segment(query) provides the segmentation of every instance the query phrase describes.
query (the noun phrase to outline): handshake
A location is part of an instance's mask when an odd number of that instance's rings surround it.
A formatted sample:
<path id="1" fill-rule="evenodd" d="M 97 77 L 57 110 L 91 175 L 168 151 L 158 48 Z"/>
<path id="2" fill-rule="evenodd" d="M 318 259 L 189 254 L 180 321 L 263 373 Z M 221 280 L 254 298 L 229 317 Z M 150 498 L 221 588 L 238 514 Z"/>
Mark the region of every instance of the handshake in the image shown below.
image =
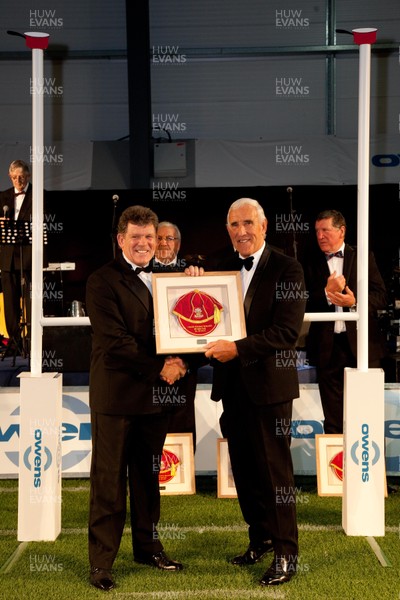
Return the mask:
<path id="1" fill-rule="evenodd" d="M 166 357 L 162 371 L 160 373 L 160 378 L 165 381 L 170 385 L 174 383 L 186 374 L 187 370 L 187 365 L 181 358 L 177 356 L 173 357 Z"/>

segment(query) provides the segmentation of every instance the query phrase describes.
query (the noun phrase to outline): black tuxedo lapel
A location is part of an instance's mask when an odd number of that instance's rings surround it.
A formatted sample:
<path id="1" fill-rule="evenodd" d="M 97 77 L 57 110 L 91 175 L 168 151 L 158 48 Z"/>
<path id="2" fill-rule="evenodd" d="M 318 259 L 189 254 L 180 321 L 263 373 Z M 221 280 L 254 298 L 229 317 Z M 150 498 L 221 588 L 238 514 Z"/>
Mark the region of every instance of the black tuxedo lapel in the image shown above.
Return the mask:
<path id="1" fill-rule="evenodd" d="M 320 251 L 316 255 L 313 261 L 314 267 L 312 267 L 319 271 L 315 273 L 316 278 L 320 278 L 321 280 L 326 281 L 330 274 L 330 270 L 329 268 L 328 261 L 324 252 Z"/>
<path id="2" fill-rule="evenodd" d="M 32 186 L 33 185 L 29 184 L 23 201 L 21 207 L 20 211 L 18 215 L 18 220 L 27 221 L 32 221 Z M 14 207 L 14 201 L 12 206 Z"/>
<path id="3" fill-rule="evenodd" d="M 352 247 L 346 244 L 344 253 L 343 276 L 345 277 L 347 286 L 354 268 L 354 261 L 356 258 L 356 253 Z M 351 290 L 355 293 L 356 293 L 356 290 Z"/>
<path id="4" fill-rule="evenodd" d="M 260 258 L 259 262 L 255 271 L 252 278 L 244 300 L 244 309 L 246 317 L 249 313 L 251 305 L 253 299 L 264 270 L 270 258 L 271 252 L 268 246 L 266 246 Z"/>
<path id="5" fill-rule="evenodd" d="M 132 293 L 137 297 L 149 312 L 153 312 L 152 296 L 146 285 L 125 260 L 122 255 L 117 260 L 117 264 L 122 277 L 122 282 L 129 290 Z"/>

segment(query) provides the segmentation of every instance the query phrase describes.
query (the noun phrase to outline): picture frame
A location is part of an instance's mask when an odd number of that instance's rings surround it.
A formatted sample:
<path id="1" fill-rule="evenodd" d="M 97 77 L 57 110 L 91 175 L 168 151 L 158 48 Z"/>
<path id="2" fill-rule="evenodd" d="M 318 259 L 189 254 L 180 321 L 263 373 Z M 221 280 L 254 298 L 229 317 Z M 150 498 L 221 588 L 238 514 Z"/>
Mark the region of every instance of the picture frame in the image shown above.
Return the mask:
<path id="1" fill-rule="evenodd" d="M 152 280 L 153 299 L 154 303 L 156 350 L 158 354 L 192 353 L 202 352 L 205 345 L 210 341 L 220 339 L 232 341 L 245 337 L 246 333 L 240 271 L 224 271 L 222 272 L 209 272 L 202 276 L 194 277 L 188 276 L 183 273 L 152 273 Z"/>
<path id="2" fill-rule="evenodd" d="M 317 492 L 319 496 L 343 496 L 343 463 L 344 459 L 343 454 L 343 434 L 315 434 L 316 446 L 317 478 Z M 385 498 L 388 494 L 385 474 Z"/>
<path id="3" fill-rule="evenodd" d="M 163 450 L 159 475 L 159 483 L 160 495 L 190 495 L 196 493 L 195 484 L 193 433 L 169 433 L 166 437 Z"/>
<path id="4" fill-rule="evenodd" d="M 217 438 L 217 498 L 237 498 L 237 492 L 232 472 L 227 439 L 225 438 Z"/>
<path id="5" fill-rule="evenodd" d="M 343 434 L 315 434 L 316 448 L 317 484 L 317 492 L 319 496 L 342 496 L 343 492 Z"/>

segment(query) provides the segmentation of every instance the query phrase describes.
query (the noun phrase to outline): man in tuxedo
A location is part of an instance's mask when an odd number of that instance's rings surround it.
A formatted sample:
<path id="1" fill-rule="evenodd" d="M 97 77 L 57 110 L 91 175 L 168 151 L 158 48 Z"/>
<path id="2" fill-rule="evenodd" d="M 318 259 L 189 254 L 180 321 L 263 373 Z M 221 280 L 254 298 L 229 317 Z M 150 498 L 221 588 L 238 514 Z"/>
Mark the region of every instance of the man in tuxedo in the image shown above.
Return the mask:
<path id="1" fill-rule="evenodd" d="M 186 374 L 186 363 L 179 357 L 164 357 L 156 354 L 154 331 L 154 315 L 151 288 L 151 274 L 145 271 L 154 256 L 156 246 L 157 216 L 148 208 L 134 205 L 123 212 L 118 223 L 117 240 L 120 251 L 116 258 L 90 275 L 87 284 L 86 305 L 93 332 L 89 392 L 92 432 L 92 459 L 90 479 L 89 549 L 91 585 L 106 591 L 115 586 L 111 571 L 120 543 L 126 516 L 126 490 L 128 478 L 134 561 L 150 565 L 166 571 L 180 571 L 183 565 L 168 558 L 156 530 L 160 514 L 159 472 L 163 447 L 168 427 L 168 412 L 164 410 L 166 396 L 171 396 L 170 386 Z"/>
<path id="2" fill-rule="evenodd" d="M 305 292 L 302 267 L 295 259 L 274 250 L 266 243 L 267 221 L 263 209 L 255 199 L 241 198 L 233 203 L 228 211 L 227 230 L 236 254 L 220 264 L 220 270 L 240 269 L 243 291 L 246 337 L 235 341 L 220 340 L 209 342 L 205 347 L 205 356 L 213 360 L 214 372 L 211 398 L 216 401 L 222 400 L 221 432 L 227 438 L 232 469 L 242 514 L 248 526 L 249 545 L 246 551 L 232 560 L 233 564 L 241 566 L 251 565 L 262 559 L 267 552 L 274 552 L 273 561 L 259 582 L 266 587 L 286 583 L 295 575 L 298 563 L 298 537 L 293 466 L 290 447 L 291 439 L 291 423 L 293 399 L 299 396 L 296 343 L 301 329 L 305 307 Z"/>
<path id="3" fill-rule="evenodd" d="M 308 295 L 307 312 L 339 312 L 356 310 L 357 298 L 357 256 L 356 249 L 345 242 L 346 224 L 344 216 L 337 210 L 326 210 L 318 214 L 315 225 L 316 239 L 318 245 L 305 260 L 304 269 Z M 324 322 L 312 322 L 306 339 L 307 357 L 310 363 L 316 367 L 320 395 L 324 416 L 324 430 L 326 434 L 343 434 L 343 409 L 344 371 L 345 367 L 353 368 L 357 366 L 357 334 L 355 321 L 326 321 Z M 385 345 L 378 323 L 377 310 L 386 308 L 387 303 L 385 286 L 372 253 L 370 253 L 368 272 L 368 310 L 369 368 L 379 368 L 385 352 Z"/>
<path id="4" fill-rule="evenodd" d="M 193 357 L 191 359 L 191 367 L 186 376 L 176 384 L 173 397 L 176 401 L 168 407 L 170 411 L 168 433 L 192 433 L 193 444 L 194 452 L 196 448 L 195 402 L 197 380 L 197 366 L 200 366 L 201 361 Z M 169 221 L 163 221 L 159 223 L 157 230 L 157 238 L 155 255 L 152 264 L 152 272 L 156 274 L 159 273 L 166 273 L 183 272 L 186 266 L 186 261 L 178 257 L 181 244 L 181 233 L 179 228 L 176 224 Z M 198 355 L 198 359 L 202 356 Z"/>
<path id="5" fill-rule="evenodd" d="M 23 295 L 25 313 L 22 317 L 30 325 L 31 306 L 30 291 L 31 284 L 32 254 L 30 245 L 8 244 L 3 244 L 0 249 L 0 268 L 4 302 L 5 320 L 8 335 L 11 341 L 15 346 L 14 351 L 19 349 L 21 341 L 21 300 Z M 30 182 L 31 175 L 29 165 L 21 160 L 15 160 L 10 164 L 8 173 L 13 186 L 0 194 L 0 218 L 18 221 L 31 221 L 32 215 L 32 186 Z"/>
<path id="6" fill-rule="evenodd" d="M 153 261 L 153 272 L 176 272 L 183 271 L 186 265 L 179 262 L 178 255 L 181 244 L 181 234 L 177 225 L 168 221 L 163 221 L 159 223 L 157 231 L 157 244 L 155 254 Z"/>

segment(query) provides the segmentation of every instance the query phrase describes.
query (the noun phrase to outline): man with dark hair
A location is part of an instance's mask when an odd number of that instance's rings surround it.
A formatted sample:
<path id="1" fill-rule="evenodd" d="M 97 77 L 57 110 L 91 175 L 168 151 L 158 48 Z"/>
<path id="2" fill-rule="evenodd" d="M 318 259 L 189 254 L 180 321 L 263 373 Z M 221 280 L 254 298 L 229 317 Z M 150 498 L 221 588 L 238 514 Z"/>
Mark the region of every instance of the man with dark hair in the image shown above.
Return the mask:
<path id="1" fill-rule="evenodd" d="M 164 409 L 164 396 L 170 396 L 170 386 L 186 374 L 186 364 L 178 357 L 164 357 L 156 354 L 154 331 L 154 316 L 150 273 L 146 269 L 154 256 L 158 221 L 156 214 L 147 207 L 133 205 L 123 212 L 118 223 L 117 240 L 120 251 L 116 258 L 90 275 L 87 284 L 86 304 L 93 332 L 89 391 L 92 431 L 92 452 L 89 530 L 90 583 L 106 592 L 114 587 L 111 569 L 118 551 L 126 519 L 127 479 L 129 489 L 133 553 L 135 562 L 148 564 L 166 571 L 177 571 L 183 568 L 181 564 L 167 557 L 157 531 L 160 512 L 159 474 L 163 447 L 168 427 L 168 414 Z"/>
<path id="2" fill-rule="evenodd" d="M 307 312 L 339 312 L 356 310 L 357 298 L 357 258 L 356 249 L 345 242 L 346 224 L 344 216 L 338 210 L 326 210 L 319 213 L 316 219 L 315 230 L 318 247 L 305 260 L 304 268 L 308 295 Z M 320 395 L 324 416 L 324 430 L 326 434 L 343 434 L 343 409 L 344 371 L 345 367 L 356 368 L 357 346 L 356 321 L 324 321 L 311 323 L 306 340 L 307 356 L 310 363 L 316 366 Z M 385 353 L 384 341 L 378 323 L 377 310 L 385 308 L 387 303 L 385 286 L 372 253 L 369 253 L 368 282 L 368 310 L 369 368 L 378 368 Z"/>

